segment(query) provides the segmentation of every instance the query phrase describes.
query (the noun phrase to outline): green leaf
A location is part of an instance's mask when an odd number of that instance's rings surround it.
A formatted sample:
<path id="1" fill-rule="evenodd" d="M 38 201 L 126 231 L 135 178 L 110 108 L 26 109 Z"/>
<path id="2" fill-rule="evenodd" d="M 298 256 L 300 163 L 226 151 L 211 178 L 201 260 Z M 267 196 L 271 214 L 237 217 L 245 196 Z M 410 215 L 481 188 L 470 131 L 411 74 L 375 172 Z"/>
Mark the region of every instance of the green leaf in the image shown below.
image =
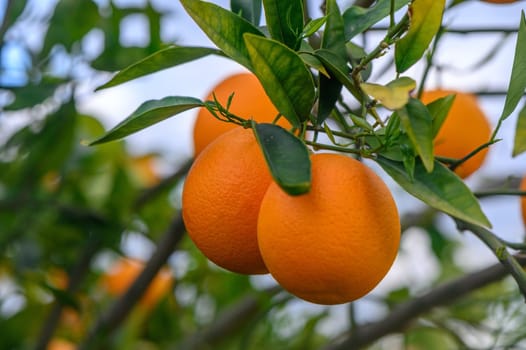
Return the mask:
<path id="1" fill-rule="evenodd" d="M 414 64 L 421 58 L 439 29 L 441 24 L 443 11 L 445 6 L 445 0 L 415 0 L 411 6 L 410 28 L 403 38 L 396 42 L 395 47 L 395 62 L 398 74 L 404 72 Z"/>
<path id="2" fill-rule="evenodd" d="M 262 5 L 261 0 L 231 0 L 230 5 L 232 12 L 239 14 L 239 15 L 256 26 L 258 26 L 260 22 Z"/>
<path id="3" fill-rule="evenodd" d="M 250 34 L 245 34 L 244 37 L 250 56 L 254 73 L 258 77 L 268 96 L 280 112 L 293 126 L 298 127 L 300 122 L 307 120 L 315 99 L 314 82 L 311 74 L 298 54 L 277 41 Z"/>
<path id="4" fill-rule="evenodd" d="M 433 139 L 435 138 L 444 122 L 455 99 L 456 95 L 452 94 L 438 99 L 430 103 L 426 106 L 430 114 L 432 119 Z"/>
<path id="5" fill-rule="evenodd" d="M 322 17 L 312 20 L 307 23 L 303 29 L 302 36 L 303 37 L 308 37 L 316 33 L 325 23 L 327 19 L 327 15 Z"/>
<path id="6" fill-rule="evenodd" d="M 347 41 L 351 40 L 354 36 L 363 32 L 370 27 L 386 17 L 390 12 L 391 0 L 377 0 L 375 5 L 368 9 L 357 6 L 351 6 L 344 12 L 343 16 L 345 27 L 345 36 Z M 410 0 L 395 0 L 395 10 L 397 10 L 409 3 Z"/>
<path id="7" fill-rule="evenodd" d="M 119 72 L 109 81 L 96 89 L 99 90 L 115 86 L 158 71 L 169 68 L 198 59 L 211 54 L 222 55 L 221 51 L 213 48 L 199 47 L 184 47 L 172 46 L 159 51 L 125 68 Z"/>
<path id="8" fill-rule="evenodd" d="M 514 157 L 526 151 L 526 104 L 519 113 L 515 131 L 514 143 L 513 154 L 512 152 L 513 157 Z"/>
<path id="9" fill-rule="evenodd" d="M 308 151 L 304 143 L 294 135 L 281 127 L 277 125 L 265 123 L 257 124 L 253 121 L 253 129 L 257 140 L 262 150 L 272 175 L 277 184 L 286 192 L 291 195 L 298 195 L 306 193 L 310 190 L 311 180 L 311 165 Z"/>
<path id="10" fill-rule="evenodd" d="M 351 78 L 349 74 L 350 70 L 346 63 L 348 63 L 332 51 L 324 49 L 320 49 L 315 51 L 314 56 L 320 60 L 330 73 L 331 77 L 335 77 L 339 81 L 355 96 L 360 96 L 360 93 Z"/>
<path id="11" fill-rule="evenodd" d="M 417 157 L 414 172 L 414 180 L 410 179 L 401 162 L 393 161 L 380 156 L 376 160 L 381 167 L 403 188 L 409 193 L 426 203 L 432 207 L 442 211 L 454 217 L 480 226 L 491 227 L 491 224 L 483 212 L 478 201 L 471 191 L 458 176 L 436 160 L 432 172 L 427 172 L 419 158 Z"/>
<path id="12" fill-rule="evenodd" d="M 243 34 L 250 33 L 254 35 L 263 36 L 260 30 L 252 24 L 234 13 L 214 4 L 197 0 L 181 0 L 182 5 L 195 22 L 218 48 L 235 61 L 251 70 L 252 70 L 252 64 L 243 38 Z"/>
<path id="13" fill-rule="evenodd" d="M 37 84 L 29 84 L 21 87 L 11 88 L 11 92 L 14 93 L 15 98 L 13 102 L 3 108 L 6 110 L 17 110 L 34 107 L 52 96 L 59 87 L 67 83 L 67 80 L 50 77 L 45 77 Z"/>
<path id="14" fill-rule="evenodd" d="M 401 77 L 392 81 L 385 85 L 386 86 L 373 83 L 363 83 L 360 85 L 364 92 L 376 99 L 386 108 L 392 110 L 400 109 L 408 103 L 410 97 L 410 93 L 416 86 L 416 82 L 412 79 L 408 77 Z"/>
<path id="15" fill-rule="evenodd" d="M 518 33 L 513 66 L 510 81 L 506 98 L 502 114 L 500 118 L 502 120 L 506 119 L 515 109 L 525 92 L 526 88 L 526 21 L 524 11 L 521 11 L 521 19 Z"/>
<path id="16" fill-rule="evenodd" d="M 425 105 L 420 100 L 413 98 L 411 98 L 405 107 L 397 111 L 403 126 L 417 153 L 421 158 L 426 169 L 429 173 L 433 170 L 434 164 L 433 129 L 431 116 Z"/>
<path id="17" fill-rule="evenodd" d="M 184 111 L 194 108 L 204 106 L 204 104 L 201 100 L 191 97 L 172 96 L 166 97 L 160 100 L 151 100 L 145 102 L 129 116 L 124 120 L 98 139 L 88 144 L 93 145 L 100 144 L 119 139 L 139 131 Z"/>
<path id="18" fill-rule="evenodd" d="M 263 0 L 263 5 L 265 10 L 265 14 L 267 27 L 272 38 L 284 44 L 294 50 L 299 48 L 304 25 L 303 20 L 303 0 L 289 0 L 285 1 L 281 0 Z"/>
<path id="19" fill-rule="evenodd" d="M 329 0 L 326 4 L 327 19 L 325 28 L 322 39 L 321 47 L 332 52 L 341 58 L 342 62 L 346 62 L 347 58 L 347 53 L 345 43 L 344 28 L 343 19 L 337 4 L 335 0 Z M 321 125 L 333 109 L 340 95 L 343 84 L 337 79 L 320 75 L 319 80 L 319 102 L 318 113 L 316 121 L 317 125 Z"/>

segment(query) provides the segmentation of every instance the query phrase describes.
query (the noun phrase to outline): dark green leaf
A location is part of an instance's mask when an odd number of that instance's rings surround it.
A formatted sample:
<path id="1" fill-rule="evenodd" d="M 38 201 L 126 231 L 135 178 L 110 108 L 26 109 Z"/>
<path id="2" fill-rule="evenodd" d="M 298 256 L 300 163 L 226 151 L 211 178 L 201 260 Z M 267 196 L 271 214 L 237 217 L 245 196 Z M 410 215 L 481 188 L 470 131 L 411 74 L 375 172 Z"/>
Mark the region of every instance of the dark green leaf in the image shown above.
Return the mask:
<path id="1" fill-rule="evenodd" d="M 433 131 L 431 115 L 424 104 L 419 99 L 411 98 L 405 107 L 397 111 L 403 126 L 409 137 L 415 149 L 420 156 L 427 171 L 432 172 L 434 164 Z"/>
<path id="2" fill-rule="evenodd" d="M 342 58 L 331 51 L 323 49 L 320 49 L 315 51 L 315 57 L 319 59 L 324 65 L 330 73 L 331 77 L 335 78 L 339 81 L 355 96 L 360 96 L 360 93 L 351 78 L 349 74 L 350 70 L 346 63 Z"/>
<path id="3" fill-rule="evenodd" d="M 258 26 L 260 22 L 262 5 L 261 0 L 231 0 L 230 5 L 232 12 L 236 13 L 242 16 L 242 17 L 256 26 Z"/>
<path id="4" fill-rule="evenodd" d="M 398 74 L 404 72 L 417 62 L 421 58 L 439 29 L 442 21 L 442 16 L 445 5 L 445 0 L 419 0 L 413 2 L 411 6 L 410 26 L 408 31 L 404 37 L 396 42 L 395 49 L 395 62 Z"/>
<path id="5" fill-rule="evenodd" d="M 523 10 L 521 13 L 521 19 L 518 33 L 513 66 L 509 85 L 504 107 L 500 120 L 503 120 L 509 116 L 515 109 L 525 92 L 526 88 L 526 20 L 524 12 Z"/>
<path id="6" fill-rule="evenodd" d="M 300 122 L 308 119 L 315 98 L 314 83 L 311 74 L 298 54 L 279 42 L 250 34 L 245 34 L 244 37 L 251 59 L 254 72 L 259 79 L 269 97 L 280 112 L 293 126 L 298 127 Z"/>
<path id="7" fill-rule="evenodd" d="M 243 34 L 248 33 L 259 36 L 264 36 L 259 29 L 241 17 L 221 7 L 214 4 L 197 0 L 181 0 L 182 4 L 188 13 L 215 45 L 231 58 L 240 64 L 252 70 L 252 64 L 243 38 Z"/>
<path id="8" fill-rule="evenodd" d="M 348 41 L 358 34 L 364 31 L 381 20 L 388 16 L 390 12 L 391 0 L 378 0 L 369 10 L 358 6 L 351 6 L 344 12 L 343 16 L 345 27 L 345 36 Z M 395 10 L 397 10 L 409 3 L 410 0 L 395 0 Z"/>
<path id="9" fill-rule="evenodd" d="M 124 120 L 98 139 L 88 145 L 94 145 L 120 139 L 143 129 L 173 116 L 177 114 L 193 108 L 204 106 L 204 104 L 201 100 L 191 97 L 171 96 L 173 97 L 166 97 L 160 100 L 152 100 L 144 102 L 140 107 Z"/>
<path id="10" fill-rule="evenodd" d="M 403 188 L 409 193 L 431 206 L 452 216 L 470 223 L 487 227 L 491 227 L 491 224 L 483 212 L 478 201 L 471 191 L 459 177 L 443 165 L 436 160 L 432 172 L 427 172 L 420 159 L 416 159 L 414 174 L 414 180 L 412 180 L 406 172 L 402 163 L 390 160 L 380 156 L 376 160 L 381 167 Z"/>
<path id="11" fill-rule="evenodd" d="M 281 0 L 263 0 L 263 5 L 265 10 L 265 14 L 267 27 L 272 38 L 284 44 L 295 51 L 299 47 L 303 30 L 303 0 L 289 0 L 285 1 Z"/>
<path id="12" fill-rule="evenodd" d="M 292 195 L 299 195 L 309 191 L 311 183 L 311 167 L 309 153 L 304 143 L 294 135 L 281 127 L 273 124 L 263 123 L 259 124 L 253 123 L 253 129 L 257 140 L 262 150 L 272 175 L 277 184 L 285 191 Z"/>
<path id="13" fill-rule="evenodd" d="M 341 58 L 344 63 L 347 58 L 347 54 L 345 45 L 345 41 L 343 19 L 337 4 L 335 0 L 328 0 L 326 9 L 327 17 L 326 24 L 321 43 L 322 48 L 330 51 Z M 320 126 L 333 109 L 340 95 L 343 84 L 335 77 L 331 78 L 320 75 L 319 82 L 319 105 L 316 123 Z"/>
<path id="14" fill-rule="evenodd" d="M 115 86 L 132 80 L 155 72 L 198 59 L 211 54 L 221 54 L 221 52 L 216 49 L 203 47 L 182 47 L 172 46 L 157 52 L 125 68 L 119 72 L 109 81 L 96 89 L 99 90 Z"/>
<path id="15" fill-rule="evenodd" d="M 513 154 L 514 157 L 526 151 L 526 104 L 518 114 L 518 118 L 515 131 Z"/>
<path id="16" fill-rule="evenodd" d="M 449 95 L 438 99 L 430 103 L 426 106 L 430 114 L 432 119 L 433 139 L 435 138 L 447 116 L 456 96 L 454 95 Z"/>

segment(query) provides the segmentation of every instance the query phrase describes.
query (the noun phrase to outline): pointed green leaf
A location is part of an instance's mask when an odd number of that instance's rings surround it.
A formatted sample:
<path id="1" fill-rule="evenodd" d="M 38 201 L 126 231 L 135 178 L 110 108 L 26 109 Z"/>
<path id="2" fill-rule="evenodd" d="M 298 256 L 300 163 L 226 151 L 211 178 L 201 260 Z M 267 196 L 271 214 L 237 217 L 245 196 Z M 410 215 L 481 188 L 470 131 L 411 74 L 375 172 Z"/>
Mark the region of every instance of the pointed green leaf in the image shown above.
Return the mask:
<path id="1" fill-rule="evenodd" d="M 245 33 L 244 37 L 250 56 L 254 73 L 259 79 L 267 94 L 277 108 L 283 115 L 293 126 L 298 127 L 300 122 L 308 119 L 315 97 L 314 82 L 311 74 L 298 54 L 277 41 Z"/>
<path id="2" fill-rule="evenodd" d="M 518 33 L 513 66 L 509 85 L 504 107 L 500 120 L 503 120 L 509 116 L 515 109 L 525 92 L 526 88 L 526 21 L 524 11 L 521 11 L 521 19 Z"/>
<path id="3" fill-rule="evenodd" d="M 117 140 L 134 133 L 173 116 L 177 114 L 193 108 L 204 106 L 204 104 L 201 100 L 191 97 L 172 96 L 157 100 L 146 101 L 129 116 L 97 140 L 88 144 L 93 145 L 105 143 L 110 141 Z"/>
<path id="4" fill-rule="evenodd" d="M 451 107 L 454 101 L 456 95 L 449 95 L 438 99 L 430 103 L 426 106 L 430 114 L 432 119 L 433 139 L 435 138 L 439 131 L 448 114 Z"/>
<path id="5" fill-rule="evenodd" d="M 327 19 L 327 15 L 322 17 L 312 20 L 307 23 L 303 29 L 302 36 L 303 37 L 308 37 L 316 33 L 325 23 Z"/>
<path id="6" fill-rule="evenodd" d="M 433 129 L 431 116 L 425 105 L 420 100 L 413 98 L 411 98 L 405 107 L 397 111 L 403 126 L 409 137 L 418 155 L 420 156 L 427 171 L 431 172 L 434 166 Z"/>
<path id="7" fill-rule="evenodd" d="M 393 161 L 383 157 L 378 157 L 376 160 L 381 167 L 403 188 L 409 193 L 431 206 L 461 220 L 478 225 L 488 227 L 492 226 L 483 212 L 478 201 L 471 191 L 459 177 L 450 170 L 440 163 L 436 161 L 432 172 L 427 172 L 421 161 L 417 157 L 414 172 L 414 180 L 410 179 L 404 168 L 404 165 L 400 162 Z"/>
<path id="8" fill-rule="evenodd" d="M 172 46 L 156 52 L 137 62 L 125 68 L 116 74 L 111 80 L 97 88 L 96 90 L 100 90 L 118 85 L 135 79 L 153 73 L 182 64 L 213 54 L 222 55 L 221 51 L 213 48 L 199 47 L 182 47 Z"/>
<path id="9" fill-rule="evenodd" d="M 257 140 L 262 150 L 272 175 L 276 182 L 283 190 L 292 195 L 299 195 L 309 191 L 311 183 L 311 169 L 309 153 L 304 143 L 294 135 L 281 127 L 277 125 L 265 123 L 257 124 L 253 122 L 253 129 Z"/>
<path id="10" fill-rule="evenodd" d="M 251 62 L 243 38 L 243 34 L 247 33 L 251 33 L 255 35 L 263 36 L 260 30 L 249 22 L 234 13 L 214 4 L 197 0 L 181 0 L 182 5 L 195 22 L 218 48 L 235 61 L 249 69 L 252 69 Z"/>
<path id="11" fill-rule="evenodd" d="M 401 73 L 407 70 L 421 58 L 439 29 L 441 24 L 443 11 L 445 6 L 445 0 L 414 0 L 411 6 L 410 28 L 403 38 L 396 42 L 395 49 L 395 60 L 397 72 Z"/>
<path id="12" fill-rule="evenodd" d="M 401 77 L 392 81 L 385 85 L 386 86 L 373 83 L 363 83 L 360 85 L 364 92 L 376 99 L 386 108 L 392 110 L 400 109 L 408 103 L 411 91 L 416 87 L 416 82 L 412 79 L 408 77 Z"/>
<path id="13" fill-rule="evenodd" d="M 363 32 L 370 27 L 389 15 L 391 6 L 391 0 L 377 0 L 375 5 L 368 9 L 357 6 L 351 6 L 344 12 L 343 16 L 345 27 L 345 36 L 347 41 L 351 40 L 356 35 Z M 395 10 L 398 10 L 410 2 L 410 0 L 395 0 Z"/>
<path id="14" fill-rule="evenodd" d="M 322 39 L 321 47 L 332 52 L 341 58 L 342 62 L 346 62 L 347 56 L 345 41 L 343 19 L 337 4 L 335 0 L 329 0 L 326 4 L 327 19 L 325 28 Z M 319 80 L 319 94 L 318 113 L 316 121 L 317 125 L 321 125 L 333 109 L 340 94 L 343 85 L 336 77 L 331 78 L 320 75 Z"/>
<path id="15" fill-rule="evenodd" d="M 260 24 L 262 4 L 261 0 L 231 0 L 230 5 L 232 12 L 239 14 L 242 17 L 256 26 Z"/>
<path id="16" fill-rule="evenodd" d="M 303 0 L 289 0 L 285 1 L 281 0 L 263 0 L 263 5 L 265 10 L 265 14 L 267 27 L 272 38 L 284 44 L 294 50 L 299 48 L 304 25 L 303 20 Z"/>
<path id="17" fill-rule="evenodd" d="M 526 151 L 526 104 L 519 113 L 515 131 L 514 144 L 513 152 L 512 154 L 514 157 Z"/>

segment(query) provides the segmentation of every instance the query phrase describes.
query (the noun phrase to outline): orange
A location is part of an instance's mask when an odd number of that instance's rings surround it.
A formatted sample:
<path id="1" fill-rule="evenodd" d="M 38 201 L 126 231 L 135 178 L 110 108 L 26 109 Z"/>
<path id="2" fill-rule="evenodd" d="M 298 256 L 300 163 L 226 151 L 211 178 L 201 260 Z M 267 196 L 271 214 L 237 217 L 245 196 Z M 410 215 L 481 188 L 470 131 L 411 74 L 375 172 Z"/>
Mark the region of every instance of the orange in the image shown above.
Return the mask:
<path id="1" fill-rule="evenodd" d="M 523 222 L 526 226 L 526 196 L 522 196 L 520 197 L 521 211 Z M 518 188 L 522 191 L 526 191 L 526 175 L 522 180 L 520 184 L 520 188 Z"/>
<path id="2" fill-rule="evenodd" d="M 156 160 L 156 156 L 153 154 L 147 154 L 145 155 L 139 156 L 131 158 L 129 164 L 133 174 L 136 177 L 140 184 L 147 186 L 152 186 L 158 183 L 161 179 L 155 165 Z"/>
<path id="3" fill-rule="evenodd" d="M 373 289 L 385 276 L 393 263 L 398 251 L 401 229 L 397 207 L 387 186 L 376 173 L 358 161 L 340 154 L 317 154 L 312 156 L 312 188 L 307 194 L 299 196 L 289 196 L 273 182 L 262 200 L 258 222 L 258 239 L 260 250 L 267 268 L 278 283 L 291 293 L 310 302 L 329 305 L 350 302 L 363 296 Z"/>
<path id="4" fill-rule="evenodd" d="M 260 203 L 271 181 L 271 176 L 262 153 L 251 129 L 245 129 L 240 127 L 232 130 L 219 137 L 197 157 L 186 178 L 182 195 L 182 215 L 189 236 L 205 256 L 216 264 L 230 271 L 245 274 L 262 274 L 267 272 L 257 245 L 257 220 Z"/>
<path id="5" fill-rule="evenodd" d="M 144 268 L 144 262 L 128 258 L 121 258 L 112 266 L 108 273 L 103 276 L 102 283 L 103 287 L 110 295 L 119 296 L 127 290 Z M 152 308 L 162 297 L 168 293 L 173 283 L 173 276 L 167 268 L 162 268 L 154 278 L 141 299 L 139 303 L 146 308 Z"/>
<path id="6" fill-rule="evenodd" d="M 229 110 L 233 114 L 246 119 L 252 118 L 258 122 L 272 122 L 279 113 L 266 94 L 262 86 L 256 76 L 250 73 L 241 73 L 230 76 L 216 85 L 208 95 L 206 100 L 210 101 L 214 100 L 213 94 L 217 99 L 225 108 L 229 97 L 233 92 L 234 94 Z M 198 113 L 195 123 L 193 133 L 194 148 L 195 156 L 199 155 L 208 144 L 220 135 L 238 126 L 232 123 L 223 122 L 217 119 L 205 108 L 201 108 Z M 279 124 L 285 127 L 289 126 L 284 119 L 280 119 Z"/>
<path id="7" fill-rule="evenodd" d="M 75 350 L 77 347 L 71 342 L 67 340 L 59 338 L 54 338 L 48 343 L 47 350 Z"/>
<path id="8" fill-rule="evenodd" d="M 439 98 L 452 94 L 457 94 L 447 117 L 434 140 L 434 151 L 436 155 L 451 158 L 460 159 L 464 157 L 481 145 L 489 141 L 491 134 L 491 128 L 488 120 L 481 108 L 479 106 L 476 97 L 472 94 L 449 90 L 430 90 L 423 93 L 421 100 L 427 104 Z M 488 148 L 485 148 L 456 168 L 455 171 L 461 178 L 466 178 L 481 167 L 487 155 Z"/>

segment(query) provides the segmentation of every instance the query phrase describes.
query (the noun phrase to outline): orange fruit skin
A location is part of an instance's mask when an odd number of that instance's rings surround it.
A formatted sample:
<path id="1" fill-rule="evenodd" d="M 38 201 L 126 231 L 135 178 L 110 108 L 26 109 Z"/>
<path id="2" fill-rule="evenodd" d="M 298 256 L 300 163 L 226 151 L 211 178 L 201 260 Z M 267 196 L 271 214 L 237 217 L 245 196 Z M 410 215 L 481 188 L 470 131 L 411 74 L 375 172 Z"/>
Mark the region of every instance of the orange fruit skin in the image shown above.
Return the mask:
<path id="1" fill-rule="evenodd" d="M 526 226 L 526 196 L 521 196 L 520 199 L 521 211 L 523 222 Z M 524 177 L 521 181 L 520 186 L 520 190 L 522 191 L 526 191 L 526 177 Z"/>
<path id="2" fill-rule="evenodd" d="M 260 203 L 272 179 L 264 158 L 251 129 L 245 129 L 240 127 L 227 132 L 212 143 L 196 158 L 186 178 L 182 195 L 182 215 L 189 236 L 205 256 L 216 264 L 230 271 L 243 274 L 263 274 L 267 271 L 260 254 L 257 242 L 257 220 Z"/>
<path id="3" fill-rule="evenodd" d="M 289 196 L 274 183 L 270 185 L 261 205 L 258 223 L 258 241 L 265 264 L 278 283 L 291 293 L 310 302 L 328 305 L 345 303 L 358 299 L 372 290 L 384 277 L 394 262 L 399 246 L 401 229 L 397 207 L 387 186 L 370 168 L 349 157 L 337 154 L 317 154 L 312 156 L 312 188 L 307 194 L 299 196 Z"/>
<path id="4" fill-rule="evenodd" d="M 464 157 L 481 145 L 489 141 L 491 134 L 491 127 L 487 118 L 482 110 L 479 106 L 475 96 L 471 94 L 450 90 L 430 90 L 423 93 L 421 99 L 425 104 L 427 104 L 439 98 L 452 94 L 457 94 L 448 115 L 437 135 L 434 141 L 434 153 L 438 156 L 460 159 Z M 487 155 L 488 149 L 487 147 L 455 169 L 455 173 L 462 178 L 466 178 L 481 167 Z"/>
<path id="5" fill-rule="evenodd" d="M 258 122 L 272 122 L 279 113 L 268 97 L 256 76 L 250 73 L 238 73 L 227 78 L 214 87 L 205 100 L 214 101 L 213 93 L 217 99 L 225 108 L 229 97 L 233 92 L 234 94 L 229 110 L 233 114 L 248 119 L 252 118 Z M 219 121 L 205 108 L 201 108 L 198 113 L 193 130 L 194 151 L 196 158 L 208 144 L 220 135 L 238 126 L 236 124 Z M 284 120 L 280 120 L 278 124 L 284 126 L 290 125 Z"/>
<path id="6" fill-rule="evenodd" d="M 120 258 L 102 278 L 102 285 L 109 294 L 115 296 L 120 296 L 127 290 L 144 268 L 144 263 L 138 260 L 126 258 Z M 168 293 L 173 283 L 173 275 L 166 269 L 161 269 L 151 282 L 141 299 L 140 298 L 139 304 L 147 308 L 154 307 L 162 297 Z"/>

